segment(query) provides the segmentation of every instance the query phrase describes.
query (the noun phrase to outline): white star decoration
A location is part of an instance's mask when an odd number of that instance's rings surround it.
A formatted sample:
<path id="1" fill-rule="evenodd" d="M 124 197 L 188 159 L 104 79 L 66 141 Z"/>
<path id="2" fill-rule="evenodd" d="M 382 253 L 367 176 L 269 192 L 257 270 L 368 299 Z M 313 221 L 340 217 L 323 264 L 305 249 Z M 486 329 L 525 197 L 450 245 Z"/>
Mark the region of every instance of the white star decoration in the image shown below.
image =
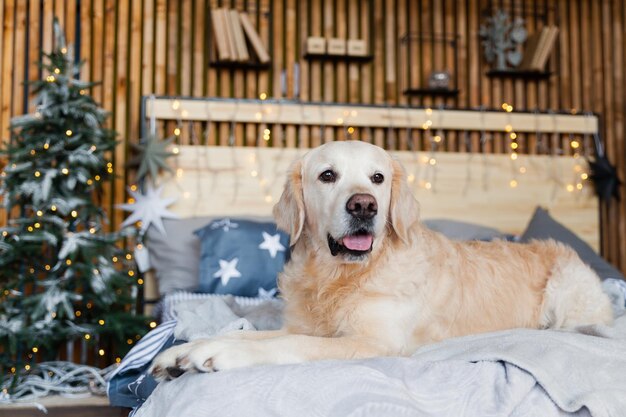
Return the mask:
<path id="1" fill-rule="evenodd" d="M 236 268 L 239 259 L 235 258 L 230 261 L 220 259 L 219 261 L 220 269 L 212 275 L 216 278 L 220 278 L 222 286 L 226 286 L 231 278 L 236 278 L 241 277 L 241 274 Z"/>
<path id="2" fill-rule="evenodd" d="M 178 216 L 167 210 L 167 207 L 177 199 L 173 198 L 161 198 L 162 186 L 156 190 L 150 185 L 147 185 L 145 194 L 128 189 L 135 201 L 133 204 L 120 204 L 116 207 L 132 212 L 122 224 L 122 227 L 128 226 L 138 221 L 141 221 L 141 232 L 145 232 L 151 224 L 164 235 L 166 234 L 162 219 L 165 218 L 178 218 Z"/>
<path id="3" fill-rule="evenodd" d="M 215 230 L 221 228 L 224 232 L 228 232 L 231 228 L 237 228 L 239 227 L 238 223 L 235 223 L 231 221 L 232 220 L 226 218 L 221 220 L 212 222 L 210 226 L 211 230 Z"/>
<path id="4" fill-rule="evenodd" d="M 265 232 L 262 232 L 263 238 L 264 240 L 259 246 L 260 249 L 264 249 L 269 251 L 271 258 L 275 258 L 278 252 L 281 252 L 285 251 L 285 247 L 280 243 L 280 234 L 271 235 Z"/>
<path id="5" fill-rule="evenodd" d="M 258 289 L 258 293 L 257 297 L 266 300 L 272 299 L 276 296 L 277 290 L 277 288 L 273 288 L 269 290 L 265 290 L 265 289 L 261 287 Z"/>

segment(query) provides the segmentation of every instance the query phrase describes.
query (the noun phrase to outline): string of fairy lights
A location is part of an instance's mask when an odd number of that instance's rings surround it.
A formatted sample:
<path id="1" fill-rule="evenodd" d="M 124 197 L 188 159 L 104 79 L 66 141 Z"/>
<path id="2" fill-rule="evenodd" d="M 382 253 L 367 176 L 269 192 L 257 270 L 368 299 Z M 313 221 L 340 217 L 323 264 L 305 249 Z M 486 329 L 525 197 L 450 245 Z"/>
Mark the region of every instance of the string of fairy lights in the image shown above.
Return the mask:
<path id="1" fill-rule="evenodd" d="M 442 152 L 446 141 L 446 132 L 441 128 L 444 112 L 433 112 L 433 108 L 425 108 L 426 120 L 421 124 L 422 136 L 427 147 L 420 152 L 422 155 L 414 159 L 412 166 L 407 166 L 407 181 L 416 188 L 435 192 L 439 165 L 438 155 Z M 520 155 L 526 153 L 542 154 L 549 156 L 557 156 L 567 153 L 558 144 L 560 140 L 560 134 L 556 133 L 558 140 L 553 141 L 557 146 L 549 147 L 546 143 L 545 132 L 537 127 L 534 150 L 516 131 L 509 117 L 504 119 L 505 123 L 500 131 L 505 140 L 505 148 L 511 162 L 511 176 L 508 184 L 510 188 L 518 187 L 522 176 L 527 173 L 529 168 L 521 162 Z M 556 162 L 551 162 L 554 166 L 545 168 L 549 173 L 549 179 L 555 183 L 555 190 L 562 189 L 570 193 L 581 192 L 589 175 L 583 158 L 590 156 L 589 134 L 584 134 L 584 144 L 574 135 L 570 133 L 568 143 L 569 155 L 575 159 L 572 175 L 557 171 Z M 259 107 L 254 114 L 254 119 L 258 125 L 256 147 L 260 147 L 263 140 L 267 145 L 272 139 L 283 141 L 283 134 L 273 135 L 273 130 L 280 129 L 281 125 L 274 122 L 273 128 L 269 126 L 267 119 L 280 120 L 275 113 L 280 111 L 281 106 L 274 106 L 269 100 L 267 93 L 260 93 L 259 98 Z M 264 161 L 256 152 L 249 159 L 249 175 L 257 180 L 265 203 L 272 204 L 274 199 L 270 191 L 277 180 L 281 180 L 279 171 L 272 177 L 265 172 Z M 334 125 L 319 125 L 320 136 L 324 138 L 324 133 L 327 128 L 342 128 L 350 139 L 357 130 L 349 123 L 357 114 L 357 110 L 346 110 L 338 106 L 337 114 Z M 472 142 L 466 138 L 466 150 L 468 154 L 467 185 L 471 182 L 472 175 L 469 166 L 476 151 L 484 155 L 486 146 L 498 131 L 485 131 L 478 128 L 480 149 L 472 149 Z M 194 122 L 188 118 L 189 112 L 183 107 L 184 100 L 174 99 L 170 107 L 176 115 L 176 122 L 173 132 L 175 143 L 180 143 L 185 121 Z M 236 104 L 230 123 L 227 142 L 230 147 L 235 145 L 235 127 L 239 109 Z M 194 121 L 207 123 L 204 133 L 205 143 L 214 124 L 207 106 L 206 119 Z M 409 150 L 415 150 L 413 127 L 406 127 L 406 135 Z M 504 101 L 500 110 L 509 115 L 514 113 L 514 106 Z M 390 122 L 394 119 L 390 116 L 387 136 L 388 140 L 398 129 Z M 193 133 L 194 129 L 190 126 L 192 146 L 200 144 Z M 156 121 L 152 115 L 150 127 L 152 134 L 156 134 Z M 476 110 L 478 118 L 482 118 L 487 110 L 482 106 Z M 184 175 L 183 168 L 176 168 L 176 178 L 181 179 Z M 485 166 L 483 177 L 484 185 L 490 170 Z M 171 149 L 172 154 L 179 154 L 178 145 L 174 144 Z M 188 190 L 183 190 L 183 198 L 189 198 L 192 193 Z M 320 103 L 319 108 L 320 114 L 329 108 Z M 370 127 L 360 127 L 369 131 L 368 137 L 372 137 Z M 459 134 L 468 136 L 469 130 Z M 279 147 L 283 148 L 285 144 L 280 142 Z M 571 114 L 577 114 L 577 110 L 572 110 Z M 407 111 L 407 120 L 411 117 Z M 300 143 L 296 143 L 296 147 L 300 147 Z M 581 148 L 585 152 L 581 156 Z"/>

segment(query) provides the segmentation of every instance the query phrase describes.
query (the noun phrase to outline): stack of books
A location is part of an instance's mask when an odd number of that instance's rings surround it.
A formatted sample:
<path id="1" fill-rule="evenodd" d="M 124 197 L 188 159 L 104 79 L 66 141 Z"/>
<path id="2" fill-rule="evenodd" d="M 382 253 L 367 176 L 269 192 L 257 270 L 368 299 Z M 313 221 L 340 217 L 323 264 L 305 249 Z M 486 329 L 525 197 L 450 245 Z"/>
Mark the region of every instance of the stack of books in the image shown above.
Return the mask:
<path id="1" fill-rule="evenodd" d="M 249 42 L 260 63 L 264 64 L 270 61 L 269 55 L 262 41 L 251 20 L 246 13 L 240 12 L 236 10 L 224 8 L 211 9 L 211 18 L 217 53 L 218 60 L 222 62 L 246 62 L 251 60 L 246 40 Z"/>
<path id="2" fill-rule="evenodd" d="M 534 71 L 544 71 L 547 62 L 556 43 L 559 29 L 555 26 L 544 26 L 542 29 L 529 36 L 527 40 L 523 58 L 518 68 L 519 70 Z"/>

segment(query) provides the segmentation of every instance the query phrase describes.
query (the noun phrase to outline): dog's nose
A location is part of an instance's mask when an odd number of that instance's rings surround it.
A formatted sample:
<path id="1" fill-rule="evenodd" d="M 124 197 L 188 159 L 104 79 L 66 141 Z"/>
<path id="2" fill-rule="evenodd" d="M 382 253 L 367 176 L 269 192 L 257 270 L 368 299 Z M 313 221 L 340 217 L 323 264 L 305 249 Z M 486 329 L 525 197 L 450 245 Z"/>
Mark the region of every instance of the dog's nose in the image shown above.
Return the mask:
<path id="1" fill-rule="evenodd" d="M 346 205 L 346 211 L 353 216 L 360 219 L 370 219 L 374 217 L 377 213 L 377 204 L 376 200 L 372 195 L 368 194 L 356 194 L 351 196 Z"/>

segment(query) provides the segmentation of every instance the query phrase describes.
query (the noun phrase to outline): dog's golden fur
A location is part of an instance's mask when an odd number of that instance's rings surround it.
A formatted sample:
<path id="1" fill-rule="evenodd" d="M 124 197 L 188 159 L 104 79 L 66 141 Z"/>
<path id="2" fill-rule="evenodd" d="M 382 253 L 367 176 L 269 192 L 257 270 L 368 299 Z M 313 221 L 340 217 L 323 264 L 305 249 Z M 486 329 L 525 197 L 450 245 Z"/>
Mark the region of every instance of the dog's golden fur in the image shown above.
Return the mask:
<path id="1" fill-rule="evenodd" d="M 290 233 L 292 242 L 291 258 L 279 280 L 280 291 L 285 301 L 284 328 L 276 332 L 242 332 L 212 340 L 197 341 L 166 352 L 156 359 L 153 371 L 158 377 L 168 377 L 167 369 L 211 371 L 265 363 L 290 363 L 327 358 L 357 358 L 384 355 L 409 355 L 422 345 L 457 336 L 514 328 L 571 328 L 578 325 L 611 322 L 612 316 L 609 299 L 601 290 L 598 277 L 570 248 L 553 241 L 538 241 L 525 245 L 503 241 L 487 242 L 458 242 L 425 228 L 418 220 L 419 207 L 406 184 L 402 167 L 380 148 L 360 142 L 333 142 L 316 149 L 292 165 L 282 197 L 274 211 L 278 225 Z M 345 213 L 346 201 L 356 193 L 366 193 L 377 200 L 378 212 L 371 223 L 372 247 L 368 254 L 331 254 L 328 240 L 341 242 L 352 219 Z M 331 184 L 319 181 L 320 173 L 332 169 L 338 179 Z M 370 181 L 374 172 L 389 179 L 378 185 Z"/>

